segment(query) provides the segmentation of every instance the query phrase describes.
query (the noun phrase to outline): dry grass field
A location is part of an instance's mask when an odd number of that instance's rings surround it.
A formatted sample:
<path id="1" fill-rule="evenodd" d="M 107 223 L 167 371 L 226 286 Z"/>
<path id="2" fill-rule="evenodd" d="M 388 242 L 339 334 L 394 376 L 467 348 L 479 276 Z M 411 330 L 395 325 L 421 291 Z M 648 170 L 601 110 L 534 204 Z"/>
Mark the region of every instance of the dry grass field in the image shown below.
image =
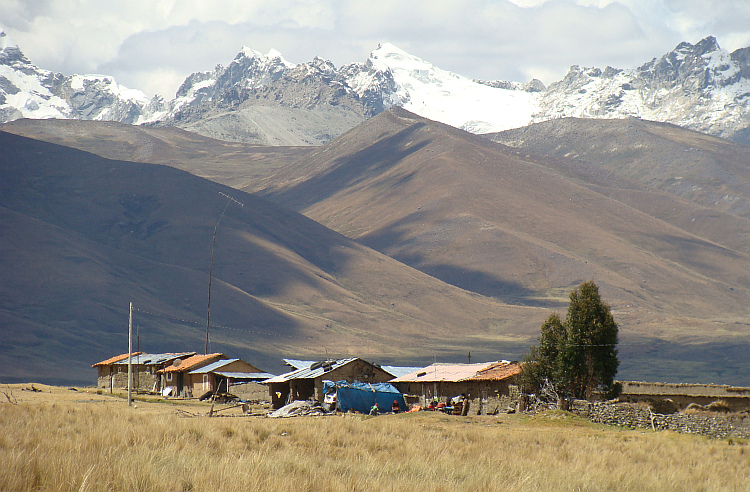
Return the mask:
<path id="1" fill-rule="evenodd" d="M 428 412 L 374 417 L 356 415 L 278 419 L 244 416 L 230 410 L 208 419 L 209 404 L 139 401 L 130 408 L 122 398 L 36 384 L 41 392 L 23 391 L 30 385 L 2 385 L 0 412 L 0 463 L 0 491 L 100 490 L 121 491 L 253 491 L 354 491 L 383 490 L 434 491 L 479 490 L 635 490 L 749 490 L 750 450 L 746 442 L 711 440 L 694 436 L 597 426 L 564 413 L 549 413 L 537 416 L 455 417 Z"/>

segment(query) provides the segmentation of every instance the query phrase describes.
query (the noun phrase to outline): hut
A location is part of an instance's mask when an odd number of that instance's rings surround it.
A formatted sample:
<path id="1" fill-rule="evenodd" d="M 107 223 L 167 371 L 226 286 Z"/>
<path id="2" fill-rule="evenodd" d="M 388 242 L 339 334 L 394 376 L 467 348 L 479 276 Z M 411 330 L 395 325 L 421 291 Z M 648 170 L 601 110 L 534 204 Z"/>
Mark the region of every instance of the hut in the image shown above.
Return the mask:
<path id="1" fill-rule="evenodd" d="M 290 372 L 270 379 L 265 382 L 268 386 L 272 404 L 275 409 L 293 401 L 313 399 L 322 403 L 324 398 L 323 380 L 372 383 L 388 382 L 394 376 L 376 365 L 359 358 L 347 358 L 345 359 L 330 359 L 313 363 L 306 367 L 301 367 Z"/>
<path id="2" fill-rule="evenodd" d="M 214 394 L 227 393 L 231 393 L 231 387 L 234 385 L 250 383 L 259 383 L 265 381 L 275 376 L 272 374 L 266 373 L 249 363 L 239 358 L 232 359 L 223 359 L 192 370 L 188 374 L 193 378 L 194 384 L 193 390 L 200 394 L 210 393 Z"/>
<path id="3" fill-rule="evenodd" d="M 403 393 L 414 396 L 416 400 L 423 406 L 436 398 L 440 401 L 447 402 L 453 397 L 460 396 L 468 400 L 475 399 L 487 400 L 491 398 L 498 398 L 504 395 L 509 396 L 514 379 L 520 372 L 520 365 L 509 361 L 496 361 L 492 362 L 465 364 L 455 364 L 437 363 L 393 379 L 389 382 L 394 385 Z"/>

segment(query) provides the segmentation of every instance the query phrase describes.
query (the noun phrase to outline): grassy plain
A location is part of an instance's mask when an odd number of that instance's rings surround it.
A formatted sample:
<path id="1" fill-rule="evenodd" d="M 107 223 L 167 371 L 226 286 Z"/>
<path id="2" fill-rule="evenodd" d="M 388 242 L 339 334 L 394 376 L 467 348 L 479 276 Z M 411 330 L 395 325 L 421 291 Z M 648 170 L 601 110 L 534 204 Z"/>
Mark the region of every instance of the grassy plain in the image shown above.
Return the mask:
<path id="1" fill-rule="evenodd" d="M 234 410 L 219 413 L 222 417 L 207 418 L 209 404 L 148 401 L 136 401 L 136 407 L 128 407 L 123 398 L 39 385 L 40 392 L 23 391 L 30 385 L 2 385 L 0 412 L 0 490 L 9 491 L 205 491 L 319 491 L 407 490 L 412 491 L 513 490 L 642 491 L 747 490 L 750 471 L 750 449 L 746 443 L 675 434 L 598 426 L 564 413 L 547 413 L 539 416 L 455 417 L 428 412 L 374 417 L 356 415 L 278 419 L 244 416 Z"/>

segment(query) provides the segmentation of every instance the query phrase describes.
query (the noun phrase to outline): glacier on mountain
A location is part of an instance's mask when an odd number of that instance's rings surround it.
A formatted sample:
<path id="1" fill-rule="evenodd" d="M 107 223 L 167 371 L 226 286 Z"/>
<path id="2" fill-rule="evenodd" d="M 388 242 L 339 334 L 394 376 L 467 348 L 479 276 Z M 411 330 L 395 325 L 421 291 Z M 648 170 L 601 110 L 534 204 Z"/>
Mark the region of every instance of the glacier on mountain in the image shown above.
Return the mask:
<path id="1" fill-rule="evenodd" d="M 152 107 L 149 98 L 140 91 L 120 86 L 113 77 L 102 75 L 76 75 L 68 76 L 41 69 L 32 63 L 6 33 L 0 30 L 0 122 L 10 121 L 21 118 L 43 119 L 48 118 L 77 119 L 116 121 L 127 123 L 138 123 L 143 113 Z"/>
<path id="2" fill-rule="evenodd" d="M 398 105 L 416 114 L 476 133 L 494 132 L 526 125 L 531 122 L 532 116 L 537 110 L 538 104 L 534 94 L 524 91 L 492 87 L 451 72 L 443 70 L 421 59 L 411 55 L 389 43 L 382 43 L 370 55 L 368 61 L 376 72 L 391 72 L 397 88 L 389 97 L 389 102 L 393 105 Z M 362 91 L 362 82 L 355 85 Z"/>

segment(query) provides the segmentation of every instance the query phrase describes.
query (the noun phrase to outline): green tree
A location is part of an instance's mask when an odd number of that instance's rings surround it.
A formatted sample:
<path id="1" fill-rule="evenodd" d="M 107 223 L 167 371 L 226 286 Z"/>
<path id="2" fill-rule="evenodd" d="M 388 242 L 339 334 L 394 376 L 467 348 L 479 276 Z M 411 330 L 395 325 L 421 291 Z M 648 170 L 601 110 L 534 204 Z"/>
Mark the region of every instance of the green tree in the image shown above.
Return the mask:
<path id="1" fill-rule="evenodd" d="M 554 384 L 558 392 L 562 395 L 588 399 L 596 389 L 610 396 L 615 391 L 614 380 L 619 364 L 617 356 L 618 327 L 611 314 L 609 306 L 601 300 L 596 284 L 591 281 L 582 284 L 570 294 L 570 302 L 564 323 L 555 312 L 542 325 L 538 346 L 532 347 L 525 357 L 521 379 L 525 389 L 530 392 L 537 392 L 546 377 Z"/>

